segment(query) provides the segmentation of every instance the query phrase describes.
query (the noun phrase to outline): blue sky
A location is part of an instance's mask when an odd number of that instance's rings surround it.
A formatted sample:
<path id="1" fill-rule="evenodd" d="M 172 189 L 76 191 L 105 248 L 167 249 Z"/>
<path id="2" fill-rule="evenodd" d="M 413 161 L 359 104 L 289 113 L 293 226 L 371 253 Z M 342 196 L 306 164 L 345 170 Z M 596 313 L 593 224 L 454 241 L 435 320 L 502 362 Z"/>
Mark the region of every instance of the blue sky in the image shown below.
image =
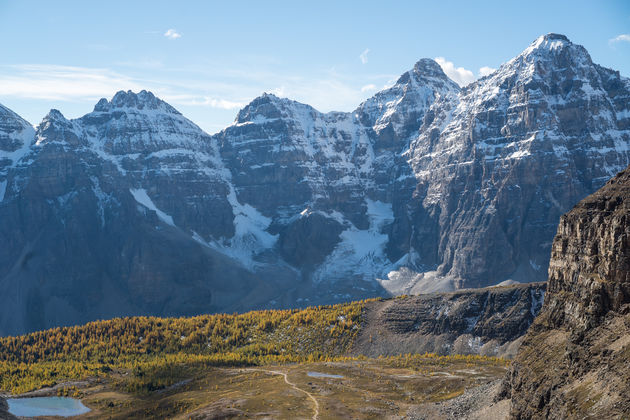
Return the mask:
<path id="1" fill-rule="evenodd" d="M 390 83 L 422 57 L 438 58 L 449 74 L 463 84 L 517 55 L 542 33 L 559 32 L 587 48 L 595 62 L 630 76 L 630 1 L 431 1 L 241 1 L 237 2 L 149 1 L 0 1 L 0 36 L 3 41 L 0 69 L 0 102 L 36 125 L 51 107 L 59 109 L 70 119 L 90 112 L 99 98 L 112 96 L 116 91 L 148 89 L 162 97 L 211 134 L 231 123 L 239 108 L 265 91 L 311 104 L 322 111 L 351 111 L 363 100 Z"/>

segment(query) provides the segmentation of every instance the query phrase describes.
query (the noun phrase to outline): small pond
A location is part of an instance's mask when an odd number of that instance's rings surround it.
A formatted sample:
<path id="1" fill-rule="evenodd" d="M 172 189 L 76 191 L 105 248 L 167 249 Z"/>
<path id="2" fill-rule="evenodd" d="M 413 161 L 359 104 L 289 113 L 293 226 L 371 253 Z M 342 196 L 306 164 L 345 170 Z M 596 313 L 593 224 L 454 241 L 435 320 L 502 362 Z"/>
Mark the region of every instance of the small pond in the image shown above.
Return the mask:
<path id="1" fill-rule="evenodd" d="M 70 417 L 86 413 L 91 410 L 83 405 L 81 401 L 76 399 L 65 397 L 35 397 L 33 398 L 27 398 L 7 399 L 10 413 L 17 416 L 27 417 L 46 416 L 51 416 Z"/>
<path id="2" fill-rule="evenodd" d="M 330 374 L 329 374 L 318 372 L 310 371 L 306 374 L 310 377 L 321 378 L 335 378 L 340 379 L 344 377 L 342 375 Z"/>

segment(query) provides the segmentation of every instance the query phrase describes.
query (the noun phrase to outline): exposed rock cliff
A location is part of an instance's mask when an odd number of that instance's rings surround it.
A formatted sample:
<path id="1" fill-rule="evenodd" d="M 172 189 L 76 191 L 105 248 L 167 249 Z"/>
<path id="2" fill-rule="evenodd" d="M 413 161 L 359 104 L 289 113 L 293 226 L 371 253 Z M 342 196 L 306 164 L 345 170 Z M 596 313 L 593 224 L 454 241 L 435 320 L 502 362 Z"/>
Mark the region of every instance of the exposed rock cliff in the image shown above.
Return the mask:
<path id="1" fill-rule="evenodd" d="M 0 396 L 0 420 L 17 420 L 17 417 L 14 416 L 8 412 L 8 405 L 5 399 Z"/>
<path id="2" fill-rule="evenodd" d="M 571 211 L 562 217 L 552 248 L 547 295 L 541 312 L 527 334 L 511 369 L 510 378 L 513 419 L 544 418 L 625 418 L 630 416 L 630 308 L 630 168 L 619 174 L 597 192 L 582 201 Z"/>
<path id="3" fill-rule="evenodd" d="M 450 293 L 439 293 L 416 296 L 399 297 L 391 300 L 371 302 L 367 305 L 360 333 L 355 342 L 354 352 L 371 356 L 424 352 L 434 352 L 440 354 L 480 354 L 492 356 L 511 357 L 515 355 L 522 338 L 542 306 L 545 290 L 545 282 L 527 285 L 519 285 L 466 290 Z"/>

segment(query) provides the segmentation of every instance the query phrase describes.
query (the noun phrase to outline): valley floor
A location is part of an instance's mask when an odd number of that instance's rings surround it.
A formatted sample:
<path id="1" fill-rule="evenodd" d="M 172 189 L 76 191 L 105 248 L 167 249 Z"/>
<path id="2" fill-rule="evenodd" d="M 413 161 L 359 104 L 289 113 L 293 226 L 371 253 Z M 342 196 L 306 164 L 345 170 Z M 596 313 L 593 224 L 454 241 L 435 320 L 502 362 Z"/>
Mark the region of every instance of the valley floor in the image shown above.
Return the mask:
<path id="1" fill-rule="evenodd" d="M 499 404 L 493 405 L 491 400 L 500 378 L 505 374 L 506 362 L 500 359 L 424 356 L 418 355 L 371 359 L 234 368 L 211 367 L 193 370 L 182 367 L 180 381 L 165 389 L 149 392 L 130 393 L 123 391 L 125 380 L 133 374 L 124 371 L 114 372 L 110 377 L 90 380 L 70 390 L 69 394 L 80 398 L 92 411 L 76 419 L 145 419 L 150 418 L 199 419 L 259 418 L 322 419 L 400 419 L 404 418 L 425 419 L 476 417 L 475 412 L 484 414 L 486 418 L 503 418 L 507 408 Z M 57 386 L 51 393 L 68 394 L 68 388 Z M 316 374 L 341 375 L 341 378 Z"/>

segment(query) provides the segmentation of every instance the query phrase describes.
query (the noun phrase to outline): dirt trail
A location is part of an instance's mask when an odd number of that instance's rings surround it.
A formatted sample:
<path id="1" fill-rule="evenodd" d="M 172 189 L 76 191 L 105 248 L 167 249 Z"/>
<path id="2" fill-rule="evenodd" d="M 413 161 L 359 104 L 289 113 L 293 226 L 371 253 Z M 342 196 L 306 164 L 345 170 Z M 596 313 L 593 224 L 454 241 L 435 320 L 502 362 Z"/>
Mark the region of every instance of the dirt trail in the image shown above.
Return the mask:
<path id="1" fill-rule="evenodd" d="M 290 386 L 294 389 L 301 392 L 305 394 L 313 401 L 314 407 L 314 413 L 312 419 L 317 420 L 319 417 L 319 404 L 317 400 L 314 395 L 307 391 L 298 387 L 296 384 L 288 380 L 288 376 L 286 372 L 272 370 L 260 369 L 246 369 L 252 371 L 258 371 L 276 375 L 281 375 L 284 377 L 284 381 Z"/>

